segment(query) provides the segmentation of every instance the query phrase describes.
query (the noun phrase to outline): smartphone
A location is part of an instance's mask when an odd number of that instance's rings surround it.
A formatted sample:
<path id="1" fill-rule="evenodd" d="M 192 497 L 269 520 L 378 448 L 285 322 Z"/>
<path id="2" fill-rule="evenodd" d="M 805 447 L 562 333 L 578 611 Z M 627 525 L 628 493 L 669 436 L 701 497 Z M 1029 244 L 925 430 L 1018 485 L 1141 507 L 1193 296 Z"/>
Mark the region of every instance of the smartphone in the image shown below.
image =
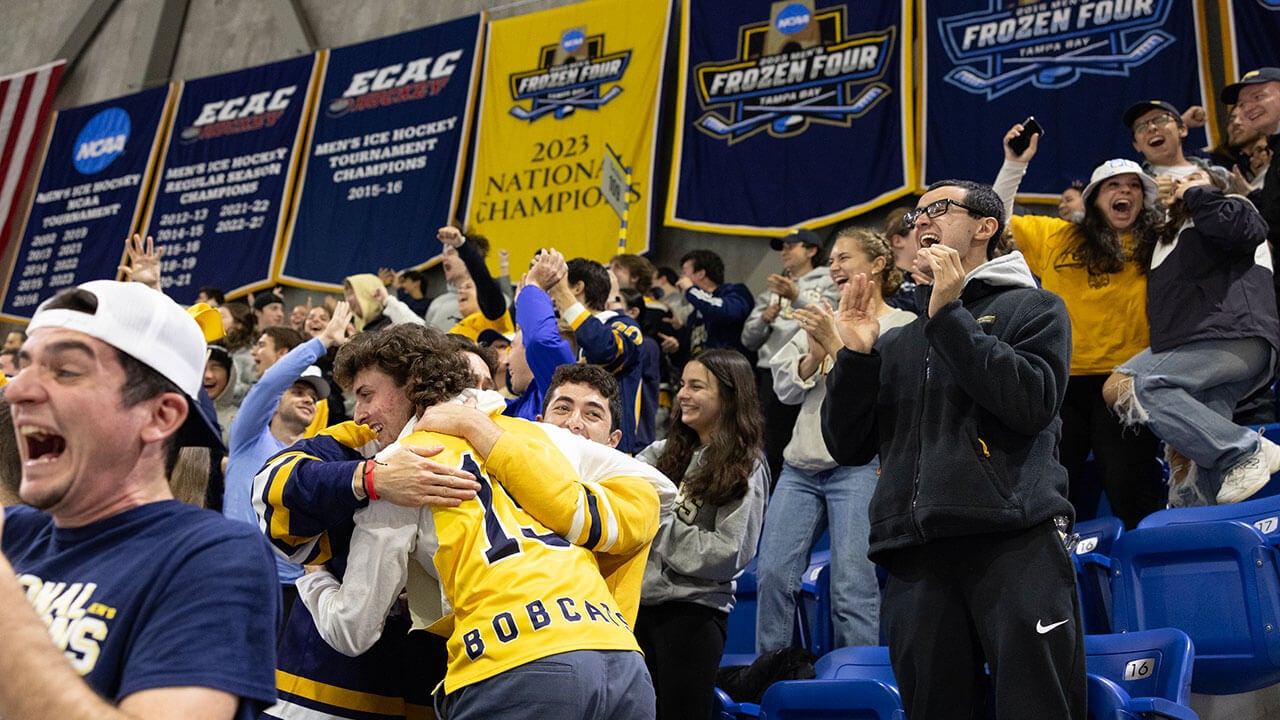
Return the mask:
<path id="1" fill-rule="evenodd" d="M 1012 151 L 1017 155 L 1021 155 L 1028 147 L 1032 135 L 1038 134 L 1043 138 L 1044 133 L 1043 129 L 1034 116 L 1029 116 L 1022 124 L 1024 129 L 1007 143 Z"/>

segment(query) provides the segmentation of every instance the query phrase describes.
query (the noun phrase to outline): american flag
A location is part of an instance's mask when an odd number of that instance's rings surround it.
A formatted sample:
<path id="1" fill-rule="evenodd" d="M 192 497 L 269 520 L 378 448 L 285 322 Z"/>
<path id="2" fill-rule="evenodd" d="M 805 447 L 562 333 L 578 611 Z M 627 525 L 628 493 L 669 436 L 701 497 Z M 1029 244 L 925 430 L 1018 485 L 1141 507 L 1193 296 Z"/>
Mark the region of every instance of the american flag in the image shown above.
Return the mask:
<path id="1" fill-rule="evenodd" d="M 46 65 L 0 78 L 0 254 L 9 243 L 15 205 L 21 196 L 32 161 L 43 139 L 43 131 L 50 112 L 59 79 L 66 63 L 60 60 Z"/>

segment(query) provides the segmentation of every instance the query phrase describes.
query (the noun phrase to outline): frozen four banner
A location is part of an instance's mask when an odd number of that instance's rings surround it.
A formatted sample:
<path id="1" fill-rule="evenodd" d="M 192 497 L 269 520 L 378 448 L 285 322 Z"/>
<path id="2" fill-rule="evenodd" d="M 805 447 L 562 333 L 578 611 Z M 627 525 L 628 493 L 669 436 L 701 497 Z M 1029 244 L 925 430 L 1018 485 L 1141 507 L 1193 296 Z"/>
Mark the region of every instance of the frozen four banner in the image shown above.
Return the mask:
<path id="1" fill-rule="evenodd" d="M 1263 67 L 1280 67 L 1280 0 L 1219 0 L 1229 7 L 1229 24 L 1231 57 L 1234 68 L 1228 67 L 1229 82 L 1233 82 L 1245 73 Z"/>
<path id="2" fill-rule="evenodd" d="M 1144 100 L 1165 100 L 1182 111 L 1191 105 L 1206 105 L 1202 35 L 1194 0 L 1052 0 L 1013 4 L 1000 0 L 926 0 L 922 12 L 924 98 L 922 108 L 925 184 L 952 177 L 992 182 L 1003 158 L 1002 138 L 1010 126 L 1034 115 L 1046 132 L 1020 189 L 1024 195 L 1056 198 L 1074 179 L 1088 180 L 1094 166 L 1109 158 L 1141 159 L 1121 118 L 1126 107 Z M 1202 130 L 1195 130 L 1185 144 L 1187 151 L 1207 144 Z"/>
<path id="3" fill-rule="evenodd" d="M 311 96 L 316 54 L 187 82 L 181 88 L 146 222 L 147 231 L 164 251 L 162 263 L 165 292 L 181 303 L 192 303 L 200 286 L 221 287 L 228 295 L 268 286 L 287 210 L 296 157 Z"/>
<path id="4" fill-rule="evenodd" d="M 159 143 L 160 128 L 171 96 L 169 85 L 56 114 L 27 218 L 25 230 L 14 260 L 0 318 L 11 321 L 29 319 L 38 304 L 58 291 L 90 280 L 115 278 L 124 251 L 124 240 L 137 226 Z"/>
<path id="5" fill-rule="evenodd" d="M 478 75 L 476 57 L 484 15 L 473 16 L 328 52 L 295 214 L 287 235 L 280 278 L 291 284 L 321 288 L 339 288 L 345 275 L 388 267 L 399 269 L 420 266 L 441 253 L 436 228 L 450 222 L 458 205 L 472 97 Z"/>
<path id="6" fill-rule="evenodd" d="M 669 225 L 700 230 L 774 236 L 794 226 L 827 224 L 852 216 L 912 191 L 915 185 L 912 139 L 909 54 L 912 32 L 908 0 L 872 2 L 832 2 L 828 0 L 687 0 L 683 5 L 680 81 L 673 160 L 666 218 Z"/>
<path id="7" fill-rule="evenodd" d="M 619 219 L 601 191 L 607 145 L 631 171 L 626 251 L 639 254 L 648 250 L 653 192 L 658 108 L 671 6 L 670 0 L 591 0 L 565 7 L 489 23 L 485 69 L 465 227 L 510 250 L 516 268 L 541 247 L 556 247 L 569 259 L 578 255 L 606 262 L 618 249 Z"/>

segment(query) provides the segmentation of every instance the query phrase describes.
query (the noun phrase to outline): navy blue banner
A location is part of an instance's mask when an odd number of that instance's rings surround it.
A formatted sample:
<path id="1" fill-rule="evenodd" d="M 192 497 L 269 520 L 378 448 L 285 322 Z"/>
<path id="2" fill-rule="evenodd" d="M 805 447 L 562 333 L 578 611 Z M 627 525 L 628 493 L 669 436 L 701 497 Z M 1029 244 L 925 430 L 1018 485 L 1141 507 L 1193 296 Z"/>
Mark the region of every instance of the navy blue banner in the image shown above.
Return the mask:
<path id="1" fill-rule="evenodd" d="M 184 83 L 148 214 L 147 231 L 164 250 L 161 275 L 165 291 L 178 302 L 191 303 L 202 285 L 218 287 L 230 295 L 270 285 L 278 240 L 282 233 L 297 150 L 299 146 L 316 56 L 307 56 Z"/>
<path id="2" fill-rule="evenodd" d="M 403 269 L 422 265 L 441 253 L 436 228 L 449 223 L 457 206 L 476 74 L 482 15 L 474 15 L 443 24 L 329 51 L 296 211 L 287 239 L 281 278 L 295 285 L 338 289 L 344 276 L 359 272 L 374 272 L 380 267 Z"/>
<path id="3" fill-rule="evenodd" d="M 768 236 L 799 225 L 821 225 L 848 217 L 907 193 L 915 185 L 910 138 L 910 66 L 902 48 L 911 48 L 911 17 L 906 1 L 858 2 L 739 0 L 690 0 L 684 4 L 680 91 L 675 151 L 666 223 L 685 228 Z"/>
<path id="4" fill-rule="evenodd" d="M 1233 51 L 1234 73 L 1228 68 L 1229 82 L 1233 82 L 1245 73 L 1263 67 L 1280 67 L 1280 0 L 1228 0 L 1230 11 L 1230 46 Z"/>
<path id="5" fill-rule="evenodd" d="M 1125 109 L 1136 102 L 1155 99 L 1170 102 L 1180 110 L 1206 102 L 1196 11 L 1192 0 L 1128 0 L 1081 2 L 1056 0 L 1011 4 L 1003 0 L 926 0 L 922 13 L 924 98 L 922 105 L 925 184 L 950 177 L 991 182 L 1002 161 L 1002 136 L 1014 124 L 1034 115 L 1046 132 L 1020 190 L 1022 194 L 1057 197 L 1073 179 L 1087 180 L 1094 167 L 1109 158 L 1142 159 L 1121 119 Z M 1183 145 L 1188 152 L 1206 144 L 1203 130 L 1193 130 Z"/>
<path id="6" fill-rule="evenodd" d="M 0 315 L 7 320 L 28 319 L 39 303 L 61 290 L 90 280 L 115 278 L 124 253 L 124 242 L 137 224 L 158 146 L 158 133 L 170 93 L 169 85 L 132 95 L 58 113 L 49 139 L 21 243 L 17 251 Z"/>

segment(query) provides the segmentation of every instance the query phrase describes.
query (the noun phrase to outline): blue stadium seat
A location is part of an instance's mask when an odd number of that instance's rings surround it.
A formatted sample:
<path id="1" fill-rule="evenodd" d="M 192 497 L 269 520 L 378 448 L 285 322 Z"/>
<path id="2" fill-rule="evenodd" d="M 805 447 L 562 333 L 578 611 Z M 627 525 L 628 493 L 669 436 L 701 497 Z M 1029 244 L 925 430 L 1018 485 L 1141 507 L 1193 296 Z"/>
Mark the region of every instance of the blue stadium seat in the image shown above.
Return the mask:
<path id="1" fill-rule="evenodd" d="M 734 609 L 730 612 L 727 622 L 727 630 L 725 646 L 720 666 L 749 665 L 757 656 L 755 649 L 757 598 L 757 559 L 753 558 L 736 581 Z"/>
<path id="2" fill-rule="evenodd" d="M 1280 545 L 1280 496 L 1268 496 L 1260 498 L 1253 498 L 1239 503 L 1201 507 L 1181 508 L 1173 508 L 1155 512 L 1140 521 L 1138 528 L 1160 527 L 1210 522 L 1239 521 L 1254 526 L 1274 545 Z"/>
<path id="3" fill-rule="evenodd" d="M 1076 523 L 1074 530 L 1080 537 L 1075 547 L 1073 556 L 1084 631 L 1091 634 L 1111 633 L 1110 615 L 1111 611 L 1110 576 L 1111 570 L 1108 555 L 1115 542 L 1124 532 L 1124 523 L 1113 515 Z"/>
<path id="4" fill-rule="evenodd" d="M 1194 642 L 1195 656 L 1192 690 L 1197 693 L 1228 694 L 1252 691 L 1280 682 L 1280 560 L 1280 554 L 1256 528 L 1240 522 L 1211 522 L 1173 526 L 1139 528 L 1125 533 L 1112 548 L 1112 624 L 1117 633 L 1173 626 L 1186 632 Z"/>
<path id="5" fill-rule="evenodd" d="M 798 608 L 801 631 L 801 644 L 817 656 L 821 657 L 832 649 L 834 632 L 832 622 L 831 591 L 830 587 L 831 573 L 828 555 L 825 560 L 810 565 L 803 576 Z"/>
<path id="6" fill-rule="evenodd" d="M 889 659 L 889 649 L 885 646 L 859 646 L 837 648 L 825 655 L 821 656 L 815 665 L 815 671 L 817 679 L 838 679 L 859 678 L 879 680 L 892 687 L 897 687 Z"/>
<path id="7" fill-rule="evenodd" d="M 1085 635 L 1086 665 L 1089 674 L 1103 677 L 1123 691 L 1123 696 L 1109 695 L 1122 698 L 1124 710 L 1136 717 L 1149 716 L 1175 718 L 1194 718 L 1195 714 L 1188 706 L 1191 690 L 1194 650 L 1190 636 L 1176 628 L 1158 628 L 1119 634 Z"/>
<path id="8" fill-rule="evenodd" d="M 850 679 L 830 680 L 815 679 L 774 683 L 766 692 L 760 706 L 760 719 L 765 720 L 884 720 L 905 720 L 897 690 L 878 680 L 864 679 Z"/>

